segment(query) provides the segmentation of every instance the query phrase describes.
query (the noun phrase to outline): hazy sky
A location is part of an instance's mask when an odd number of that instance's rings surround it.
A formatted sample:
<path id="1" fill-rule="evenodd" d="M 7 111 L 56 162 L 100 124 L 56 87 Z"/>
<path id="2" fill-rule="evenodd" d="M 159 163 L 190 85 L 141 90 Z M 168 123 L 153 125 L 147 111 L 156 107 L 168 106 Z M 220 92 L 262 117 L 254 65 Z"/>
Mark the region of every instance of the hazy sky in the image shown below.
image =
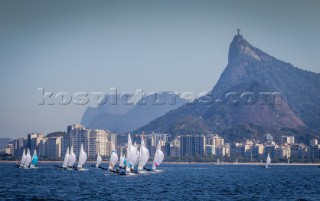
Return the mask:
<path id="1" fill-rule="evenodd" d="M 319 40 L 320 28 L 320 1 L 295 1 L 291 0 L 273 1 L 211 1 L 197 0 L 127 1 L 116 0 L 110 1 L 28 1 L 1 0 L 0 5 L 0 88 L 1 95 L 0 114 L 0 137 L 25 137 L 27 133 L 34 132 L 47 133 L 58 130 L 66 130 L 67 125 L 79 122 L 86 107 L 72 104 L 66 106 L 58 105 L 37 105 L 37 87 L 56 93 L 63 91 L 71 94 L 81 91 L 89 93 L 97 91 L 109 92 L 109 88 L 114 87 L 120 91 L 134 91 L 141 88 L 147 92 L 165 90 L 182 92 L 187 91 L 198 93 L 212 89 L 227 63 L 228 48 L 237 28 L 241 28 L 242 35 L 253 45 L 280 59 L 291 63 L 297 67 L 319 73 L 320 69 L 320 44 Z"/>

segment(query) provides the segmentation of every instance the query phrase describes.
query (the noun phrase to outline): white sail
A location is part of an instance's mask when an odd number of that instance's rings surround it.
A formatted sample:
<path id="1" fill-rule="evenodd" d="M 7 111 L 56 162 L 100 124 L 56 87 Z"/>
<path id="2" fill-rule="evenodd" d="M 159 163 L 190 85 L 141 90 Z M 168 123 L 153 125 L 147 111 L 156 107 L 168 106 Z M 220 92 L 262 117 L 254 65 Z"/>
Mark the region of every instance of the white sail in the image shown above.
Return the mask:
<path id="1" fill-rule="evenodd" d="M 25 163 L 25 166 L 28 167 L 30 166 L 32 158 L 31 160 L 31 158 L 30 151 L 28 147 Z"/>
<path id="2" fill-rule="evenodd" d="M 268 154 L 266 161 L 266 169 L 271 162 L 271 159 L 269 153 Z"/>
<path id="3" fill-rule="evenodd" d="M 130 148 L 129 147 L 129 152 L 127 158 L 127 164 L 131 165 L 129 166 L 132 167 L 138 164 L 138 161 L 139 153 L 136 146 L 132 146 L 132 144 Z"/>
<path id="4" fill-rule="evenodd" d="M 160 141 L 159 141 L 156 152 L 154 157 L 153 166 L 152 164 L 152 169 L 155 170 L 157 166 L 159 166 L 162 162 L 164 158 L 164 155 L 161 149 L 161 146 Z"/>
<path id="5" fill-rule="evenodd" d="M 134 162 L 134 166 L 137 166 L 139 161 L 140 151 L 139 153 L 138 148 L 136 143 L 136 141 L 134 145 L 135 153 L 136 157 Z"/>
<path id="6" fill-rule="evenodd" d="M 126 164 L 125 162 L 126 166 L 126 172 L 129 172 L 134 166 L 138 164 L 138 161 L 139 153 L 136 146 L 133 146 L 132 143 L 131 139 L 130 134 L 128 134 L 128 138 L 127 153 Z"/>
<path id="7" fill-rule="evenodd" d="M 81 144 L 81 146 L 79 158 L 78 168 L 82 168 L 82 167 L 86 161 L 87 159 L 87 154 L 84 150 L 83 144 Z"/>
<path id="8" fill-rule="evenodd" d="M 102 161 L 102 159 L 99 153 L 98 151 L 96 165 L 94 165 L 98 168 Z"/>
<path id="9" fill-rule="evenodd" d="M 69 147 L 67 147 L 66 153 L 64 159 L 64 161 L 62 167 L 67 168 L 70 158 L 69 149 Z"/>
<path id="10" fill-rule="evenodd" d="M 25 150 L 23 150 L 22 156 L 20 164 L 20 167 L 24 167 L 25 166 L 26 158 Z"/>
<path id="11" fill-rule="evenodd" d="M 121 147 L 120 158 L 119 163 L 119 167 L 122 167 L 122 169 L 125 165 L 125 157 L 123 155 L 122 149 Z"/>
<path id="12" fill-rule="evenodd" d="M 109 165 L 109 169 L 111 169 L 115 166 L 118 161 L 118 156 L 116 152 L 114 150 L 111 155 Z"/>
<path id="13" fill-rule="evenodd" d="M 119 165 L 120 167 L 124 167 L 125 165 L 125 160 L 126 160 L 124 156 L 121 154 L 120 157 Z"/>
<path id="14" fill-rule="evenodd" d="M 74 154 L 73 147 L 71 147 L 70 152 L 70 159 L 68 165 L 68 167 L 73 167 L 73 166 L 76 161 L 76 155 Z"/>
<path id="15" fill-rule="evenodd" d="M 145 144 L 143 138 L 143 136 L 141 140 L 140 153 L 139 158 L 138 169 L 139 171 L 142 170 L 145 165 L 148 161 L 149 157 L 149 152 L 147 148 L 146 149 Z"/>
<path id="16" fill-rule="evenodd" d="M 132 149 L 132 144 L 130 134 L 128 134 L 128 138 L 127 149 L 126 157 L 127 155 L 126 166 L 128 169 L 128 166 L 132 166 L 134 164 L 130 164 L 129 158 L 131 149 Z"/>
<path id="17" fill-rule="evenodd" d="M 127 156 L 125 163 L 126 168 L 126 172 L 129 172 L 131 167 L 133 166 L 132 159 L 130 161 L 129 158 L 132 147 L 132 143 L 131 139 L 130 134 L 128 134 L 128 138 L 127 149 L 126 158 Z"/>
<path id="18" fill-rule="evenodd" d="M 114 144 L 112 142 L 112 152 L 109 163 L 109 169 L 111 169 L 115 166 L 118 161 L 118 154 L 116 153 Z"/>

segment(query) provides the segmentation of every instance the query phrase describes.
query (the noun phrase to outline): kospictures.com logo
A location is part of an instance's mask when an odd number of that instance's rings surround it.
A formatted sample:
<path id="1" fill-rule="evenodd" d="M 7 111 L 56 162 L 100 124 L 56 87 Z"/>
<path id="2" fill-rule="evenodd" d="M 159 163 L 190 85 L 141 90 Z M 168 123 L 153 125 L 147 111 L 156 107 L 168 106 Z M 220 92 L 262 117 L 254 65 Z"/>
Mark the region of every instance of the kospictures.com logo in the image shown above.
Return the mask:
<path id="1" fill-rule="evenodd" d="M 68 104 L 82 105 L 91 104 L 92 107 L 95 107 L 106 104 L 113 105 L 121 104 L 126 105 L 138 104 L 143 105 L 149 104 L 156 105 L 175 105 L 178 98 L 184 99 L 187 104 L 194 104 L 196 103 L 204 105 L 208 105 L 215 104 L 220 105 L 224 104 L 231 105 L 251 105 L 255 104 L 268 105 L 282 105 L 283 97 L 280 92 L 257 92 L 259 93 L 251 92 L 229 92 L 224 94 L 222 98 L 214 97 L 213 92 L 202 92 L 198 94 L 191 92 L 153 92 L 145 93 L 142 89 L 138 89 L 134 92 L 121 92 L 120 94 L 116 88 L 110 88 L 108 93 L 102 92 L 93 92 L 89 93 L 85 92 L 80 92 L 70 93 L 65 91 L 57 92 L 45 91 L 45 88 L 37 88 L 37 101 L 38 105 L 70 105 Z"/>

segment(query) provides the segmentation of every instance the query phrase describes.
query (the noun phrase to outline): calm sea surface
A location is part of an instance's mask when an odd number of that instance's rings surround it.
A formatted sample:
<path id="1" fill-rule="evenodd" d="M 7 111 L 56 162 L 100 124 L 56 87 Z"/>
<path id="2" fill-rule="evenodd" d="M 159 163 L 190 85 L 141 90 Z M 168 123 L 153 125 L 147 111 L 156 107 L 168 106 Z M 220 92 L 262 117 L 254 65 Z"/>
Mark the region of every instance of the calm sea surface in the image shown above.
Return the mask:
<path id="1" fill-rule="evenodd" d="M 0 199 L 3 200 L 9 199 L 14 200 L 18 199 L 25 200 L 53 199 L 56 200 L 92 200 L 320 200 L 320 169 L 316 166 L 272 166 L 268 169 L 252 165 L 220 165 L 198 164 L 162 164 L 159 168 L 160 172 L 149 174 L 122 176 L 106 172 L 100 169 L 90 168 L 87 163 L 88 171 L 73 171 L 61 170 L 54 167 L 54 163 L 40 163 L 38 169 L 20 169 L 13 167 L 13 163 L 0 163 Z"/>

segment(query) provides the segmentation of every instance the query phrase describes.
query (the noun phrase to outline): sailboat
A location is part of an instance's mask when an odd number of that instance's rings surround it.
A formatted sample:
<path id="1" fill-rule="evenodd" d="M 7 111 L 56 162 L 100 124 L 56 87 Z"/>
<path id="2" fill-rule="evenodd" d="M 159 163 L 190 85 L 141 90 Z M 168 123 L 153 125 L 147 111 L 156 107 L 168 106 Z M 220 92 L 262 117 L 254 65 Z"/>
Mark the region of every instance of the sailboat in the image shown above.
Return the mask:
<path id="1" fill-rule="evenodd" d="M 122 151 L 122 147 L 121 149 L 120 157 L 119 166 L 120 169 L 125 169 L 126 159 L 123 154 Z"/>
<path id="2" fill-rule="evenodd" d="M 269 168 L 268 165 L 270 165 L 271 161 L 271 159 L 269 154 L 268 152 L 268 156 L 267 156 L 265 168 Z"/>
<path id="3" fill-rule="evenodd" d="M 24 168 L 29 168 L 31 163 L 32 158 L 31 157 L 29 148 L 28 148 L 26 156 L 25 164 Z"/>
<path id="4" fill-rule="evenodd" d="M 100 165 L 102 162 L 102 158 L 99 153 L 98 151 L 97 155 L 96 164 L 95 165 L 91 165 L 91 167 L 99 168 L 103 170 L 107 170 L 109 169 L 101 166 Z"/>
<path id="5" fill-rule="evenodd" d="M 154 158 L 153 162 L 152 169 L 147 169 L 149 168 L 144 167 L 145 170 L 150 171 L 154 171 L 156 170 L 156 166 L 157 167 L 161 164 L 164 159 L 164 155 L 161 149 L 161 143 L 160 143 L 161 141 L 158 142 L 158 143 L 156 152 Z"/>
<path id="6" fill-rule="evenodd" d="M 97 158 L 95 166 L 97 169 L 99 167 L 102 161 L 102 157 L 100 155 L 98 151 Z"/>
<path id="7" fill-rule="evenodd" d="M 128 138 L 127 149 L 126 157 L 127 157 L 125 161 L 124 162 L 125 166 L 125 170 L 119 172 L 119 175 L 125 175 L 130 172 L 132 167 L 133 167 L 135 160 L 134 148 L 133 148 L 131 139 L 130 134 L 128 134 Z"/>
<path id="8" fill-rule="evenodd" d="M 134 156 L 132 150 L 133 148 L 131 138 L 129 133 L 128 136 L 127 151 L 126 157 L 127 155 L 126 166 L 126 172 L 130 172 L 131 167 L 133 167 L 134 161 Z"/>
<path id="9" fill-rule="evenodd" d="M 67 147 L 66 153 L 64 159 L 63 166 L 61 167 L 66 168 L 68 167 L 68 162 L 69 164 L 70 158 L 69 147 Z"/>
<path id="10" fill-rule="evenodd" d="M 135 157 L 133 167 L 131 171 L 134 172 L 138 172 L 138 165 L 139 161 L 140 153 L 138 150 L 138 147 L 135 141 L 133 148 L 134 146 L 134 149 L 133 149 Z"/>
<path id="11" fill-rule="evenodd" d="M 118 161 L 118 155 L 115 150 L 115 146 L 112 142 L 112 152 L 109 163 L 109 171 L 112 172 L 117 172 L 120 170 L 113 170 L 113 168 L 116 164 Z"/>
<path id="12" fill-rule="evenodd" d="M 67 169 L 68 168 L 68 164 L 70 160 L 70 157 L 69 148 L 68 146 L 66 152 L 62 166 L 55 165 L 55 167 L 62 169 Z"/>
<path id="13" fill-rule="evenodd" d="M 17 164 L 17 167 L 22 168 L 26 167 L 25 166 L 26 158 L 25 150 L 23 150 L 22 157 L 21 158 L 20 165 Z"/>
<path id="14" fill-rule="evenodd" d="M 161 146 L 160 141 L 159 141 L 155 155 L 152 167 L 153 172 L 154 171 L 156 170 L 156 166 L 157 167 L 161 164 L 164 159 L 164 155 L 161 149 Z"/>
<path id="15" fill-rule="evenodd" d="M 34 150 L 33 156 L 32 156 L 30 168 L 35 168 L 35 166 L 36 166 L 38 162 L 38 158 L 36 150 Z"/>
<path id="16" fill-rule="evenodd" d="M 73 150 L 73 148 L 71 145 L 70 152 L 70 157 L 69 161 L 67 165 L 67 168 L 72 169 L 73 169 L 74 164 L 76 161 L 76 156 Z"/>
<path id="17" fill-rule="evenodd" d="M 140 151 L 138 165 L 138 172 L 142 171 L 144 167 L 148 161 L 149 157 L 149 152 L 147 148 L 146 149 L 145 144 L 142 136 L 141 139 Z"/>
<path id="18" fill-rule="evenodd" d="M 79 160 L 77 168 L 74 169 L 79 170 L 85 170 L 83 167 L 83 166 L 87 159 L 87 154 L 84 150 L 83 144 L 81 144 L 80 152 L 79 156 Z"/>

